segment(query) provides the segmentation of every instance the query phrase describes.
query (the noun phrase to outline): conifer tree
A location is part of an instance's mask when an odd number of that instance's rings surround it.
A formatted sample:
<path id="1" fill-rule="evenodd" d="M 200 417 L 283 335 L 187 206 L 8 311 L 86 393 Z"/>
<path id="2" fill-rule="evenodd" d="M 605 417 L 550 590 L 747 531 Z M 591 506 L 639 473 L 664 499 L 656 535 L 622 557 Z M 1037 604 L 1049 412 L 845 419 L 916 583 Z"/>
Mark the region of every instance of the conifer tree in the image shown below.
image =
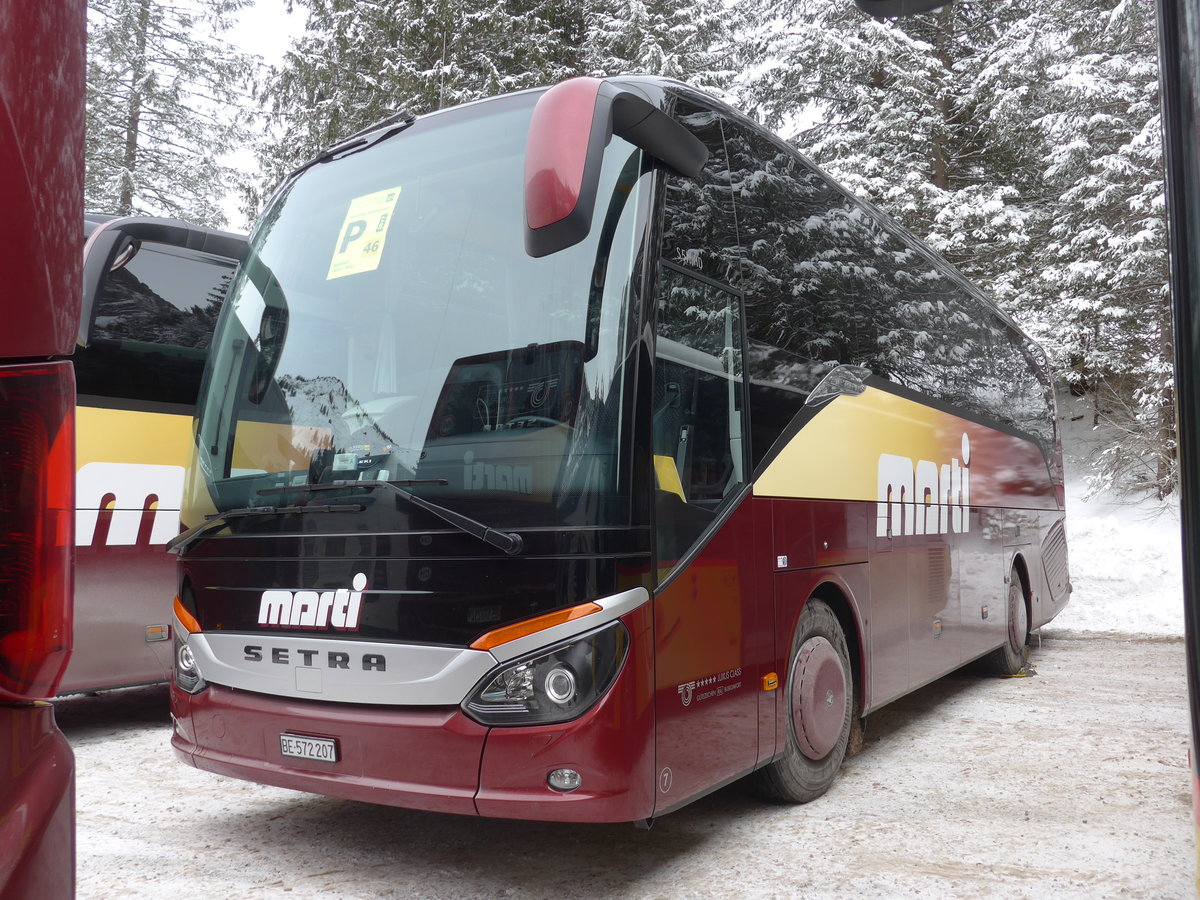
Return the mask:
<path id="1" fill-rule="evenodd" d="M 722 92 L 732 80 L 736 63 L 733 50 L 732 9 L 720 0 L 592 0 L 587 17 L 587 30 L 584 51 L 584 66 L 590 75 L 611 75 L 625 73 L 652 74 L 680 79 L 701 88 Z"/>
<path id="2" fill-rule="evenodd" d="M 247 105 L 246 84 L 252 72 L 248 58 L 222 42 L 219 35 L 231 24 L 231 18 L 248 0 L 199 0 L 185 5 L 153 0 L 89 0 L 85 203 L 90 210 L 126 215 L 140 213 L 173 215 L 210 225 L 225 224 L 218 202 L 234 179 L 234 172 L 219 159 L 245 138 L 243 111 Z"/>
<path id="3" fill-rule="evenodd" d="M 1039 212 L 1036 182 L 1040 144 L 1016 113 L 1026 98 L 998 75 L 1012 65 L 1012 45 L 1021 41 L 1011 30 L 1021 20 L 1007 0 L 984 4 L 963 0 L 932 14 L 892 23 L 867 19 L 849 4 L 832 4 L 822 0 L 795 0 L 785 9 L 764 6 L 752 43 L 761 57 L 777 60 L 741 79 L 741 100 L 853 191 L 878 204 L 979 281 L 1008 309 L 1019 309 L 1025 300 L 1022 257 L 1028 253 Z M 1026 45 L 1019 57 L 1026 62 L 1040 50 Z"/>
<path id="4" fill-rule="evenodd" d="M 295 0 L 308 11 L 306 29 L 280 66 L 271 72 L 261 96 L 273 126 L 258 152 L 264 181 L 246 188 L 248 212 L 260 206 L 266 192 L 294 167 L 327 146 L 402 108 L 418 114 L 488 96 L 556 81 L 578 74 L 584 23 L 582 7 L 567 0 L 513 0 L 503 3 L 453 2 L 449 0 L 379 0 L 370 4 L 347 0 Z"/>
<path id="5" fill-rule="evenodd" d="M 505 3 L 444 0 L 378 0 L 369 4 L 346 0 L 294 0 L 308 11 L 307 29 L 267 81 L 260 97 L 274 127 L 259 149 L 262 181 L 245 187 L 247 213 L 255 212 L 270 189 L 290 170 L 325 147 L 402 107 L 418 114 L 487 96 L 553 83 L 581 74 L 606 75 L 634 72 L 666 75 L 718 90 L 732 79 L 728 11 L 722 0 L 509 0 Z"/>
<path id="6" fill-rule="evenodd" d="M 1102 452 L 1096 476 L 1100 486 L 1149 488 L 1164 496 L 1175 488 L 1174 400 L 1172 374 L 1173 345 L 1168 282 L 1155 14 L 1153 4 L 1139 0 L 1075 0 L 1062 11 L 1067 38 L 1061 59 L 1050 67 L 1046 110 L 1038 122 L 1047 139 L 1046 188 L 1061 198 L 1045 244 L 1041 284 L 1051 302 L 1049 319 L 1062 337 L 1061 351 L 1068 363 L 1063 372 L 1077 390 L 1091 394 L 1096 404 L 1095 422 L 1116 429 L 1121 438 Z"/>

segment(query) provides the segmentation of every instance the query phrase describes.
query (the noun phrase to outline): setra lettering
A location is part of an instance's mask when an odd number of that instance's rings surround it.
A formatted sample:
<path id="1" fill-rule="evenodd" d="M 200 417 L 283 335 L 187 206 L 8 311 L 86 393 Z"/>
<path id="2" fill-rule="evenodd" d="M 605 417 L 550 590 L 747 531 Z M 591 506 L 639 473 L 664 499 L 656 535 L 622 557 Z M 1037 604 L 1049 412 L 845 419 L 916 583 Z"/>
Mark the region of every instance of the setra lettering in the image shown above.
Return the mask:
<path id="1" fill-rule="evenodd" d="M 299 664 L 311 667 L 322 652 L 316 649 L 298 648 L 283 648 L 277 647 L 270 650 L 269 663 L 281 665 L 292 665 L 298 662 L 292 658 L 292 653 L 300 658 Z M 363 653 L 360 662 L 362 671 L 372 671 L 385 672 L 387 668 L 386 656 L 382 654 Z M 350 670 L 350 654 L 342 651 L 327 651 L 326 668 Z M 243 660 L 253 662 L 264 662 L 264 647 L 260 645 L 244 645 L 243 650 Z"/>

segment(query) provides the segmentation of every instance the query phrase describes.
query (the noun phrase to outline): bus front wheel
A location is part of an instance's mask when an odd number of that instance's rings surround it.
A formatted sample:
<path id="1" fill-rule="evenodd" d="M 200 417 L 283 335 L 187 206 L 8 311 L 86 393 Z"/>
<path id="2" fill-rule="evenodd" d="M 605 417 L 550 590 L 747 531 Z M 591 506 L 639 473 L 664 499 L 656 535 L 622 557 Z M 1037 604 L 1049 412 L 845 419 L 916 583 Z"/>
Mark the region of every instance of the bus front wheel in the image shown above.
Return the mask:
<path id="1" fill-rule="evenodd" d="M 1008 580 L 1006 617 L 1007 627 L 1007 638 L 1004 644 L 995 650 L 986 658 L 989 668 L 997 674 L 1004 676 L 1019 675 L 1026 663 L 1026 645 L 1028 637 L 1028 615 L 1024 590 L 1018 570 L 1013 566 Z"/>
<path id="2" fill-rule="evenodd" d="M 829 789 L 844 759 L 853 719 L 853 674 L 844 633 L 836 616 L 826 602 L 811 598 L 802 611 L 792 644 L 785 702 L 789 718 L 783 755 L 754 774 L 759 792 L 772 800 L 801 803 L 816 799 Z"/>

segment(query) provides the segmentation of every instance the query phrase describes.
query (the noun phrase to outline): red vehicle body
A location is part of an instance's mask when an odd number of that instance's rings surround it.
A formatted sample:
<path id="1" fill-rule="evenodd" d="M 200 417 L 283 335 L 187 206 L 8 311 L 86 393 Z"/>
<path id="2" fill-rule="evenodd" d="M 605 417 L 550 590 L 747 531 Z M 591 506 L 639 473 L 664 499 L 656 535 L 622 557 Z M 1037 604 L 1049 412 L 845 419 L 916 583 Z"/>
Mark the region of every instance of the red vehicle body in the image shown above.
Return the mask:
<path id="1" fill-rule="evenodd" d="M 55 725 L 53 708 L 43 700 L 53 696 L 70 653 L 73 540 L 74 380 L 70 361 L 49 361 L 72 352 L 78 324 L 80 285 L 79 221 L 82 215 L 84 45 L 87 8 L 82 0 L 0 6 L 0 191 L 5 200 L 3 326 L 0 330 L 0 572 L 0 894 L 6 897 L 69 897 L 74 889 L 74 764 L 70 747 Z"/>
<path id="2" fill-rule="evenodd" d="M 834 778 L 861 716 L 965 663 L 987 656 L 1001 671 L 1019 671 L 1028 633 L 1051 619 L 1069 599 L 1061 462 L 1051 386 L 1042 352 L 960 275 L 879 212 L 854 199 L 790 147 L 713 98 L 664 78 L 583 79 L 388 124 L 329 150 L 281 188 L 252 237 L 218 324 L 198 406 L 195 459 L 184 496 L 172 703 L 175 751 L 185 762 L 217 773 L 358 800 L 480 815 L 564 821 L 648 821 L 752 772 L 764 794 L 797 802 L 820 796 Z"/>

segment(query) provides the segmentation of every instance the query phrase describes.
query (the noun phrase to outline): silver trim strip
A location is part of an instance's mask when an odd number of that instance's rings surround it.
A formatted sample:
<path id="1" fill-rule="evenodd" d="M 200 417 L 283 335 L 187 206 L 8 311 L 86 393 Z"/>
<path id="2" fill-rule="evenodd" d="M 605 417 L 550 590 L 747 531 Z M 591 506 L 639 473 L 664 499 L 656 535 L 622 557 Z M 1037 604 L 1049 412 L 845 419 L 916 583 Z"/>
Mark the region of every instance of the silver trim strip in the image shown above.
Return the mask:
<path id="1" fill-rule="evenodd" d="M 398 643 L 353 641 L 328 637 L 210 632 L 189 634 L 175 618 L 175 633 L 187 642 L 206 681 L 234 688 L 292 698 L 399 706 L 458 706 L 482 679 L 502 664 L 610 623 L 650 601 L 650 593 L 642 587 L 594 601 L 602 610 L 514 640 L 485 651 Z M 246 647 L 257 648 L 256 653 L 247 653 Z M 246 659 L 257 654 L 261 659 Z"/>
<path id="2" fill-rule="evenodd" d="M 208 633 L 191 634 L 187 641 L 207 682 L 279 696 L 364 704 L 454 706 L 495 666 L 495 660 L 488 652 L 452 648 L 288 636 Z M 246 647 L 259 648 L 260 661 L 246 659 Z M 300 650 L 313 651 L 307 660 Z M 382 659 L 385 669 L 375 668 Z M 287 662 L 272 662 L 273 657 Z"/>

